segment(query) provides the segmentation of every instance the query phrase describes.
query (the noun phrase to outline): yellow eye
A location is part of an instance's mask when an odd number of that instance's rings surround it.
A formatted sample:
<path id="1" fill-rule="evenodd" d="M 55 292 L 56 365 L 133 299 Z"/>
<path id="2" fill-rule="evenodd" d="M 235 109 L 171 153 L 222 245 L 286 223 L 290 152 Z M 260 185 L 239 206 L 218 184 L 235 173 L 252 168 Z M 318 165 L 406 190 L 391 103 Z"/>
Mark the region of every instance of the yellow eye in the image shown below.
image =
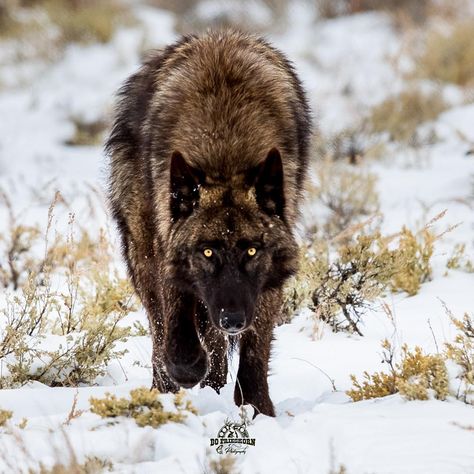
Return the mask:
<path id="1" fill-rule="evenodd" d="M 205 256 L 205 257 L 209 258 L 213 255 L 213 251 L 211 249 L 207 248 L 206 249 L 205 248 L 203 252 Z"/>
<path id="2" fill-rule="evenodd" d="M 252 257 L 253 256 L 255 255 L 257 251 L 256 248 L 252 247 L 247 250 L 248 255 Z"/>

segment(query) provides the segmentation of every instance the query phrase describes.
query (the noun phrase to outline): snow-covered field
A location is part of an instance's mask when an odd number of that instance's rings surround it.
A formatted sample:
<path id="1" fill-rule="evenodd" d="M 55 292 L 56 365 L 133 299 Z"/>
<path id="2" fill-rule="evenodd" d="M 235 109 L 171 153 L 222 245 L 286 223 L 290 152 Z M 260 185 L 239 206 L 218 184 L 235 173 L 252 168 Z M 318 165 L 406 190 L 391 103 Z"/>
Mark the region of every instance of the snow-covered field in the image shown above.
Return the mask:
<path id="1" fill-rule="evenodd" d="M 415 152 L 401 148 L 389 149 L 386 159 L 361 163 L 377 176 L 383 234 L 397 233 L 404 224 L 416 229 L 447 208 L 446 216 L 435 225 L 438 233 L 455 224 L 461 224 L 435 244 L 432 281 L 423 284 L 418 295 L 411 297 L 399 293 L 384 297 L 394 316 L 391 321 L 378 300 L 362 319 L 363 337 L 334 331 L 320 322 L 316 338 L 311 311 L 302 311 L 289 323 L 276 328 L 269 384 L 278 417 L 257 416 L 247 429 L 257 443 L 244 454 L 235 456 L 238 473 L 330 473 L 345 465 L 348 474 L 367 473 L 474 473 L 474 408 L 450 396 L 447 400 L 405 401 L 399 394 L 353 403 L 345 393 L 351 386 L 350 376 L 383 369 L 380 341 L 386 337 L 398 344 L 419 345 L 428 353 L 436 353 L 445 341 L 452 341 L 456 332 L 443 305 L 458 317 L 474 310 L 474 273 L 446 269 L 446 262 L 456 243 L 467 243 L 467 253 L 473 255 L 474 228 L 473 193 L 474 158 L 465 154 L 474 141 L 474 102 L 467 103 L 456 86 L 437 87 L 452 106 L 433 124 L 440 141 Z M 136 10 L 142 24 L 119 30 L 111 44 L 69 47 L 63 58 L 47 68 L 34 64 L 0 69 L 3 87 L 0 91 L 0 187 L 8 193 L 23 222 L 45 224 L 49 202 L 58 188 L 69 203 L 69 210 L 57 210 L 54 223 L 61 228 L 70 209 L 76 213 L 76 221 L 94 229 L 108 222 L 104 208 L 94 193 L 94 220 L 86 209 L 84 196 L 105 186 L 105 160 L 100 146 L 69 147 L 63 143 L 72 135 L 71 116 L 96 119 L 111 107 L 113 93 L 127 76 L 137 68 L 143 42 L 160 47 L 176 39 L 172 14 L 142 6 Z M 89 411 L 89 397 L 110 392 L 124 397 L 132 388 L 151 385 L 150 355 L 151 343 L 147 336 L 134 336 L 121 349 L 129 350 L 123 357 L 110 363 L 107 375 L 98 379 L 93 387 L 51 388 L 35 382 L 20 388 L 0 390 L 0 409 L 12 410 L 14 416 L 6 428 L 0 428 L 0 472 L 24 472 L 40 460 L 47 466 L 66 461 L 72 451 L 81 463 L 88 455 L 112 462 L 112 472 L 155 473 L 209 473 L 209 459 L 218 457 L 209 444 L 227 418 L 239 420 L 239 410 L 233 403 L 234 366 L 229 375 L 229 382 L 219 396 L 209 388 L 186 390 L 199 415 L 190 414 L 183 424 L 169 423 L 157 429 L 138 427 L 130 418 L 111 425 Z M 402 43 L 388 16 L 378 13 L 367 13 L 315 23 L 296 1 L 285 31 L 268 37 L 293 60 L 309 94 L 320 131 L 325 134 L 335 133 L 348 126 L 366 109 L 403 88 L 403 70 L 410 67 L 410 58 L 399 59 Z M 314 202 L 306 202 L 301 227 L 310 224 Z M 7 230 L 7 210 L 0 206 L 0 233 Z M 66 423 L 75 397 L 81 415 Z M 147 325 L 142 309 L 126 319 L 131 323 L 136 319 Z M 28 421 L 24 429 L 16 427 L 25 417 Z M 21 85 L 15 85 L 15 76 L 21 77 Z M 5 300 L 0 292 L 0 307 Z"/>

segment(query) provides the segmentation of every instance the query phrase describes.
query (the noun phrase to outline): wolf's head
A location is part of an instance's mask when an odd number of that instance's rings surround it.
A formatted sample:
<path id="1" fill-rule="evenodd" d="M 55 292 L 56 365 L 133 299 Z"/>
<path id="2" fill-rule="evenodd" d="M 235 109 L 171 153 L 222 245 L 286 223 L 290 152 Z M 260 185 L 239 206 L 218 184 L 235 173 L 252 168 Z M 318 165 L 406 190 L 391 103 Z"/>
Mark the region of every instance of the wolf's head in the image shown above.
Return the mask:
<path id="1" fill-rule="evenodd" d="M 255 317 L 255 308 L 260 294 L 265 289 L 278 287 L 296 271 L 297 247 L 285 216 L 284 174 L 280 153 L 274 147 L 261 164 L 233 178 L 232 182 L 221 182 L 206 176 L 203 172 L 188 165 L 180 152 L 173 153 L 170 170 L 170 201 L 172 222 L 167 259 L 167 273 L 177 286 L 192 293 L 203 302 L 214 325 L 229 334 L 237 334 L 252 325 Z"/>

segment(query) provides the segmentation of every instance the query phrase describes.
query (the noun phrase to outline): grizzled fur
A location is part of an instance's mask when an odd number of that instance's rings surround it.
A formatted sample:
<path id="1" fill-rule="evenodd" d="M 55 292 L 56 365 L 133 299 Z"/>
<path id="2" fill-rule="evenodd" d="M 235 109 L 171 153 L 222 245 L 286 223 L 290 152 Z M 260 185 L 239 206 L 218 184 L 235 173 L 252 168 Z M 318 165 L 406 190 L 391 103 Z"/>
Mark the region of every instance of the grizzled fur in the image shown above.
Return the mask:
<path id="1" fill-rule="evenodd" d="M 297 270 L 297 247 L 292 233 L 307 165 L 310 118 L 304 93 L 291 65 L 281 53 L 258 37 L 231 31 L 222 31 L 187 37 L 161 51 L 154 52 L 137 73 L 130 77 L 119 93 L 115 122 L 106 146 L 110 161 L 110 206 L 122 238 L 124 254 L 132 281 L 149 317 L 153 344 L 153 385 L 162 391 L 173 391 L 200 383 L 218 390 L 226 383 L 228 338 L 239 340 L 240 357 L 235 396 L 236 404 L 250 403 L 261 413 L 275 415 L 268 391 L 267 376 L 273 328 L 281 307 L 281 289 L 285 280 Z"/>

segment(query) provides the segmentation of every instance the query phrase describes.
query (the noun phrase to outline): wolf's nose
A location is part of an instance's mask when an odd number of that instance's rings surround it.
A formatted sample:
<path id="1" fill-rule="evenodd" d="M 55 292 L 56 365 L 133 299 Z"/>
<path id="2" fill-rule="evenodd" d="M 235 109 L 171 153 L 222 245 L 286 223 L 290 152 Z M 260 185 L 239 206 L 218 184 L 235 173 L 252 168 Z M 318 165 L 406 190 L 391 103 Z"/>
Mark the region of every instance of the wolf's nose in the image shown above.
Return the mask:
<path id="1" fill-rule="evenodd" d="M 245 314 L 242 310 L 237 312 L 223 312 L 220 319 L 220 325 L 223 330 L 231 334 L 235 334 L 239 332 L 244 329 L 245 325 Z"/>

